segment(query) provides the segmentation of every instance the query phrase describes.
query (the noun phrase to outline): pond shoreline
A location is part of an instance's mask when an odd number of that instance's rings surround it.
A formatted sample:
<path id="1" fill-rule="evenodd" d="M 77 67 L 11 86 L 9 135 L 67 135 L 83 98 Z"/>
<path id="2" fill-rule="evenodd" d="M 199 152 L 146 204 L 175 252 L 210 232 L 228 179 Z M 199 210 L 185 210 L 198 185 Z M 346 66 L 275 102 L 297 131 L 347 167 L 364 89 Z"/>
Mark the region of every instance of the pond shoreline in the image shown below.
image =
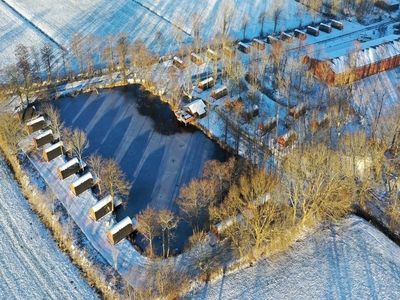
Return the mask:
<path id="1" fill-rule="evenodd" d="M 134 218 L 137 214 L 148 206 L 157 209 L 169 209 L 182 218 L 183 216 L 175 202 L 181 187 L 187 185 L 191 180 L 201 178 L 203 167 L 208 160 L 226 161 L 232 154 L 208 134 L 201 126 L 191 125 L 186 126 L 178 121 L 168 102 L 140 85 L 128 85 L 114 89 L 99 90 L 97 94 L 82 94 L 74 98 L 67 97 L 54 103 L 55 107 L 60 111 L 61 118 L 66 127 L 78 128 L 86 132 L 89 141 L 89 147 L 86 151 L 87 155 L 96 153 L 106 158 L 115 159 L 120 165 L 126 176 L 128 181 L 132 182 L 129 199 L 124 209 L 120 208 L 116 211 L 117 222 L 127 216 Z M 187 221 L 182 221 L 179 226 L 173 248 L 176 254 L 182 253 L 189 236 L 192 234 Z"/>

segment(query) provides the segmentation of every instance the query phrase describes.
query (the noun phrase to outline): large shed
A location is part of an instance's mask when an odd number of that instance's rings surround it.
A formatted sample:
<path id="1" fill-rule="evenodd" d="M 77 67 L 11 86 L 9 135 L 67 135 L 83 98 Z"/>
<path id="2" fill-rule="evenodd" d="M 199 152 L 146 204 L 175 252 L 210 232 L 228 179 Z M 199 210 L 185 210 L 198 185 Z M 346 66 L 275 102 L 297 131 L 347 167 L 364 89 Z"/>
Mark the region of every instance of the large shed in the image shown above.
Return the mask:
<path id="1" fill-rule="evenodd" d="M 131 219 L 130 217 L 126 217 L 118 223 L 108 232 L 107 237 L 109 241 L 113 246 L 134 232 L 133 224 Z"/>
<path id="2" fill-rule="evenodd" d="M 204 100 L 195 100 L 184 107 L 190 114 L 195 116 L 202 117 L 206 115 L 206 104 L 202 101 Z"/>
<path id="3" fill-rule="evenodd" d="M 94 186 L 94 180 L 92 174 L 89 172 L 82 176 L 77 180 L 70 185 L 70 188 L 74 195 L 77 196 L 90 189 Z"/>
<path id="4" fill-rule="evenodd" d="M 46 144 L 53 142 L 54 138 L 52 130 L 48 129 L 50 130 L 47 130 L 35 137 L 34 138 L 34 144 L 36 148 L 39 148 L 45 145 Z"/>
<path id="5" fill-rule="evenodd" d="M 48 162 L 64 154 L 64 149 L 62 141 L 58 142 L 49 146 L 43 150 L 43 158 Z"/>
<path id="6" fill-rule="evenodd" d="M 317 54 L 305 57 L 305 62 L 309 64 L 311 70 L 316 77 L 330 85 L 341 85 L 350 83 L 358 80 L 396 67 L 400 65 L 400 37 L 397 35 L 391 35 L 366 42 L 360 44 L 360 48 L 355 51 L 348 47 L 337 49 L 333 53 Z"/>
<path id="7" fill-rule="evenodd" d="M 81 167 L 78 159 L 76 158 L 74 158 L 70 160 L 62 166 L 58 168 L 58 175 L 59 175 L 61 179 L 65 179 L 77 173 L 81 170 Z"/>
<path id="8" fill-rule="evenodd" d="M 97 202 L 89 211 L 89 215 L 94 221 L 98 221 L 99 219 L 112 212 L 113 210 L 113 197 L 110 195 Z"/>

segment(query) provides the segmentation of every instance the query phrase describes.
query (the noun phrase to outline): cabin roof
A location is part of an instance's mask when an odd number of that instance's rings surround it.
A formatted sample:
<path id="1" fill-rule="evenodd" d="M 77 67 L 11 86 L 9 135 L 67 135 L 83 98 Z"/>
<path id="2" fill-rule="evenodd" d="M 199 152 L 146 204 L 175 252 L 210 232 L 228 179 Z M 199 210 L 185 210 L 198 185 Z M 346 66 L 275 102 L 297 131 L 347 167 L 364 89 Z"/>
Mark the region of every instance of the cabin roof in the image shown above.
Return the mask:
<path id="1" fill-rule="evenodd" d="M 48 135 L 52 135 L 53 133 L 51 129 L 50 129 L 48 130 L 47 130 L 37 136 L 36 139 L 40 139 Z"/>
<path id="2" fill-rule="evenodd" d="M 71 184 L 73 185 L 71 186 L 76 187 L 82 184 L 88 180 L 93 179 L 93 177 L 91 173 L 89 173 L 91 172 L 87 173 L 80 177 L 80 178 Z"/>
<path id="3" fill-rule="evenodd" d="M 30 126 L 39 122 L 44 122 L 45 120 L 43 116 L 41 116 L 36 118 L 35 118 L 27 122 L 27 125 Z"/>
<path id="4" fill-rule="evenodd" d="M 96 212 L 98 211 L 111 202 L 112 202 L 113 198 L 110 194 L 109 196 L 106 197 L 97 202 L 92 208 L 93 211 Z"/>
<path id="5" fill-rule="evenodd" d="M 77 164 L 79 164 L 79 162 L 77 158 L 74 158 L 70 160 L 59 168 L 60 171 L 63 171 Z"/>
<path id="6" fill-rule="evenodd" d="M 201 81 L 200 80 L 200 84 L 206 84 L 215 80 L 214 79 L 213 77 L 209 77 L 205 79 Z"/>
<path id="7" fill-rule="evenodd" d="M 206 113 L 206 109 L 205 111 L 206 105 L 203 100 L 197 100 L 195 101 L 194 101 L 185 106 L 188 110 L 189 109 L 192 114 L 198 113 L 196 114 L 201 115 L 202 115 Z"/>
<path id="8" fill-rule="evenodd" d="M 45 152 L 47 153 L 56 149 L 63 146 L 63 143 L 60 141 L 56 143 L 52 145 L 51 145 L 44 149 Z"/>
<path id="9" fill-rule="evenodd" d="M 132 225 L 132 221 L 130 217 L 128 216 L 126 217 L 111 228 L 110 232 L 113 236 L 114 235 L 124 228 L 129 225 Z"/>
<path id="10" fill-rule="evenodd" d="M 214 93 L 218 93 L 223 91 L 227 89 L 227 87 L 226 86 L 222 86 L 220 87 L 215 89 L 214 92 Z"/>

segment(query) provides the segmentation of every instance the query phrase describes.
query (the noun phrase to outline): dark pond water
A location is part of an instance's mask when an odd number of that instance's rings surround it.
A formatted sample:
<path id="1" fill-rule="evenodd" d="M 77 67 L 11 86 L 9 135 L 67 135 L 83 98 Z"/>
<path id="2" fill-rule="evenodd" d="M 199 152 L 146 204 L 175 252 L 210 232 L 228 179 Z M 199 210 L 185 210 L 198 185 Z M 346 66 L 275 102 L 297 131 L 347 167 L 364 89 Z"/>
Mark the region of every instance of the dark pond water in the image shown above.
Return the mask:
<path id="1" fill-rule="evenodd" d="M 54 102 L 60 110 L 61 116 L 66 126 L 83 129 L 87 133 L 90 144 L 86 154 L 97 153 L 104 157 L 116 159 L 132 184 L 127 206 L 116 211 L 118 221 L 126 216 L 133 217 L 148 206 L 158 209 L 167 208 L 179 213 L 174 201 L 178 195 L 180 188 L 192 179 L 200 176 L 204 165 L 207 160 L 216 159 L 222 161 L 229 155 L 201 132 L 193 127 L 187 127 L 178 123 L 173 113 L 167 105 L 154 96 L 142 90 L 137 86 L 122 88 L 102 91 L 100 95 L 92 94 L 84 94 L 74 98 L 63 98 Z M 181 250 L 192 230 L 186 223 L 182 222 L 176 233 L 174 248 Z"/>

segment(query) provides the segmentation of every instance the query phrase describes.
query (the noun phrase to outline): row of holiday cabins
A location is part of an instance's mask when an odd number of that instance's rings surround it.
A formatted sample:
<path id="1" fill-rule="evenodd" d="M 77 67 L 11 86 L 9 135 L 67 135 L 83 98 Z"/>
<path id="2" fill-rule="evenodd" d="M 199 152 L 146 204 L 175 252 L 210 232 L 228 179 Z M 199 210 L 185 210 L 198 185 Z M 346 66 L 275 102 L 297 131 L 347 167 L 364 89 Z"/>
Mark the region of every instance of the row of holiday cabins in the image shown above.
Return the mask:
<path id="1" fill-rule="evenodd" d="M 52 130 L 48 128 L 48 124 L 43 116 L 37 116 L 31 115 L 34 117 L 25 124 L 29 133 L 33 135 L 33 144 L 38 149 L 43 148 L 43 158 L 47 163 L 65 154 L 64 146 L 62 141 L 55 141 L 55 140 Z M 94 206 L 89 209 L 88 215 L 93 221 L 97 221 L 103 217 L 113 212 L 114 208 L 120 204 L 117 200 L 110 196 L 108 196 L 97 202 Z M 134 227 L 132 221 L 128 216 L 111 228 L 111 229 L 107 234 L 108 240 L 113 244 L 117 243 L 134 232 Z M 85 192 L 92 189 L 98 183 L 92 173 L 88 172 L 82 175 L 70 185 L 71 193 L 76 197 L 78 197 Z M 61 180 L 64 180 L 83 171 L 82 163 L 76 158 L 72 158 L 56 170 Z"/>

